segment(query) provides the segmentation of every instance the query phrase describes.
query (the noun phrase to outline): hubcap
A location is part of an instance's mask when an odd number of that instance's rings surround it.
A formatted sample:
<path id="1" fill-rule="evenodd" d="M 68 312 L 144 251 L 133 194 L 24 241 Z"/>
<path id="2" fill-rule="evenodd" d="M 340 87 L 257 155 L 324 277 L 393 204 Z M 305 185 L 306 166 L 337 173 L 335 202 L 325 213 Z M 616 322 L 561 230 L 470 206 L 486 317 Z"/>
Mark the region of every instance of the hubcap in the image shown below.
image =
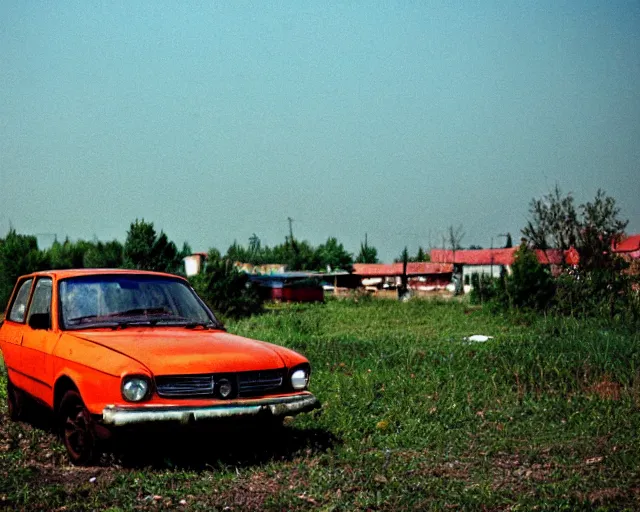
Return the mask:
<path id="1" fill-rule="evenodd" d="M 64 429 L 64 436 L 65 444 L 74 458 L 78 459 L 86 456 L 92 445 L 92 436 L 88 420 L 85 412 L 82 408 L 75 406 L 68 414 L 65 420 Z"/>

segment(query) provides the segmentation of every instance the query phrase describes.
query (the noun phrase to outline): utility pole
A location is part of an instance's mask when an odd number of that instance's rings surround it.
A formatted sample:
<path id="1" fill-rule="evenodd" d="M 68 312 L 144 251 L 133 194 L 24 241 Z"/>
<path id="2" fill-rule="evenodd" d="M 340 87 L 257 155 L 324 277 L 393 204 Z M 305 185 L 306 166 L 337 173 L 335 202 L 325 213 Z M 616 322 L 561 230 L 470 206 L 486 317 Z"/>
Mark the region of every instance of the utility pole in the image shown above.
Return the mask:
<path id="1" fill-rule="evenodd" d="M 290 243 L 293 243 L 293 237 L 292 224 L 294 220 L 290 217 L 287 218 L 289 225 L 290 239 Z"/>
<path id="2" fill-rule="evenodd" d="M 491 261 L 490 272 L 490 276 L 493 280 L 493 264 L 494 260 L 493 249 L 493 242 L 494 238 L 492 236 L 491 239 L 491 253 L 490 251 L 491 256 L 490 263 Z"/>
<path id="3" fill-rule="evenodd" d="M 496 235 L 499 237 L 503 237 L 508 241 L 511 237 L 510 233 L 504 233 Z M 505 248 L 507 248 L 506 246 Z"/>

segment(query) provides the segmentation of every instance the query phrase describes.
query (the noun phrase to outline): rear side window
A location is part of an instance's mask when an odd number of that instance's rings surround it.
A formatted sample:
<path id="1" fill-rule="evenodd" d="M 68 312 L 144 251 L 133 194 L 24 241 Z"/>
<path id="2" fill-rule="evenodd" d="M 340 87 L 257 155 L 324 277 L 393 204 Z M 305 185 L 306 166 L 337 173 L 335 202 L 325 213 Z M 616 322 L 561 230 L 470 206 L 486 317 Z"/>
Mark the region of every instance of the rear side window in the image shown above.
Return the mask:
<path id="1" fill-rule="evenodd" d="M 27 303 L 29 298 L 29 293 L 33 279 L 27 279 L 21 284 L 14 301 L 9 312 L 8 319 L 11 321 L 23 323 L 25 319 Z"/>
<path id="2" fill-rule="evenodd" d="M 52 280 L 49 278 L 41 278 L 36 283 L 29 311 L 28 318 L 29 318 L 34 314 L 49 314 L 51 306 L 52 286 Z"/>

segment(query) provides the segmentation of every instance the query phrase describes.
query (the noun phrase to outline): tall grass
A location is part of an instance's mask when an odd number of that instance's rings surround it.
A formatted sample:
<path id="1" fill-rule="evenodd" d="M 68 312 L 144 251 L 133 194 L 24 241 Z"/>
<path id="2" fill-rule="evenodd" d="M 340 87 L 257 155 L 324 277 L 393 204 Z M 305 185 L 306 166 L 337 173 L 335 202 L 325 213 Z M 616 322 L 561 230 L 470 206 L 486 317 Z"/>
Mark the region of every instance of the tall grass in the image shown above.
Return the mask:
<path id="1" fill-rule="evenodd" d="M 0 473 L 12 475 L 11 486 L 0 493 L 12 497 L 8 504 L 20 509 L 47 500 L 72 510 L 97 505 L 148 508 L 154 505 L 140 500 L 147 494 L 176 496 L 191 495 L 193 508 L 318 509 L 322 510 L 475 509 L 636 509 L 640 504 L 640 446 L 637 435 L 640 424 L 640 335 L 624 326 L 551 317 L 498 314 L 454 301 L 329 301 L 325 304 L 275 306 L 263 315 L 228 323 L 229 331 L 293 348 L 308 356 L 313 368 L 311 388 L 323 403 L 322 411 L 296 417 L 286 430 L 287 437 L 307 440 L 290 454 L 247 464 L 209 460 L 205 470 L 192 472 L 168 463 L 165 469 L 130 472 L 119 470 L 108 488 L 87 491 L 85 487 L 67 489 L 64 499 L 57 497 L 55 488 L 43 487 L 35 496 L 27 494 L 37 477 L 14 469 L 28 467 L 28 448 L 20 455 L 12 448 L 0 453 Z M 474 333 L 493 336 L 483 344 L 465 339 Z M 328 445 L 315 441 L 324 432 L 336 440 Z"/>
<path id="2" fill-rule="evenodd" d="M 575 407 L 572 401 L 591 400 L 595 409 L 603 394 L 615 394 L 616 408 L 632 409 L 636 404 L 640 351 L 638 334 L 592 322 L 578 322 L 572 319 L 497 315 L 455 303 L 424 301 L 403 304 L 390 301 L 375 301 L 360 303 L 330 301 L 323 306 L 294 306 L 230 325 L 232 331 L 292 347 L 307 355 L 314 366 L 313 389 L 325 403 L 324 413 L 320 420 L 307 420 L 307 424 L 318 421 L 351 441 L 374 447 L 423 448 L 450 450 L 467 439 L 470 430 L 478 426 L 488 410 L 495 420 L 516 422 L 523 435 L 549 429 L 548 420 L 555 418 L 559 423 Z M 494 337 L 485 343 L 471 343 L 464 339 L 473 334 L 484 334 Z"/>

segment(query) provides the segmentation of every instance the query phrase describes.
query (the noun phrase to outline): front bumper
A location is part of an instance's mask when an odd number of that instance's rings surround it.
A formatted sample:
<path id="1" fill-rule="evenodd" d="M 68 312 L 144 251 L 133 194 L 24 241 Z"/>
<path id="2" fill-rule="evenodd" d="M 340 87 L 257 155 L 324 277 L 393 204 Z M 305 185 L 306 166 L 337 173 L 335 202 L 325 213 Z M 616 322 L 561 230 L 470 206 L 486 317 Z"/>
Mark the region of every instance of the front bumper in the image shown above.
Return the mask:
<path id="1" fill-rule="evenodd" d="M 104 424 L 118 427 L 122 426 L 160 422 L 176 422 L 187 424 L 198 421 L 227 418 L 236 418 L 252 416 L 281 417 L 307 412 L 320 407 L 320 403 L 313 394 L 307 392 L 297 395 L 255 399 L 237 400 L 211 406 L 189 407 L 169 405 L 161 406 L 115 406 L 111 405 L 104 408 L 102 415 Z"/>

